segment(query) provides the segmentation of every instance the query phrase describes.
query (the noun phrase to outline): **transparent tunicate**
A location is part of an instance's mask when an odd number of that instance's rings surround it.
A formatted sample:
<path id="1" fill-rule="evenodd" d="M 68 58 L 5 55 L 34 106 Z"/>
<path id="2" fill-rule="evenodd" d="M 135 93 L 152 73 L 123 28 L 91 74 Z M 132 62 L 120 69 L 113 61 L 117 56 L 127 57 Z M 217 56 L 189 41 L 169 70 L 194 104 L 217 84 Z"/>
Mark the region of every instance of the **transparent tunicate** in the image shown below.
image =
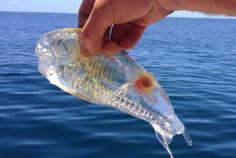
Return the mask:
<path id="1" fill-rule="evenodd" d="M 126 51 L 122 51 L 113 56 L 107 56 L 100 53 L 94 57 L 86 58 L 81 55 L 79 47 L 79 39 L 80 29 L 72 29 L 59 29 L 46 34 L 40 39 L 36 47 L 36 52 L 38 59 L 38 63 L 39 71 L 53 84 L 65 91 L 86 101 L 112 107 L 127 113 L 131 115 L 146 121 L 151 124 L 155 131 L 157 138 L 169 153 L 171 157 L 173 157 L 169 145 L 173 137 L 177 134 L 183 134 L 188 144 L 191 145 L 192 141 L 186 132 L 185 127 L 176 115 L 169 99 L 169 98 L 158 82 L 152 74 L 148 72 L 131 57 L 130 57 Z"/>

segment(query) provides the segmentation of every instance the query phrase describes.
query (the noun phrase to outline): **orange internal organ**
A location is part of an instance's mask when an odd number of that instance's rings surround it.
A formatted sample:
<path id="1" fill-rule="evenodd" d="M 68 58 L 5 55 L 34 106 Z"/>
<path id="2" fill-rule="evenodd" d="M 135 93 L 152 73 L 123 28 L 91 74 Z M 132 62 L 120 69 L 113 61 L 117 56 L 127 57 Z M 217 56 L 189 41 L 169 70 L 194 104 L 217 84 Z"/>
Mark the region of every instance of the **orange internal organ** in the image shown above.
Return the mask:
<path id="1" fill-rule="evenodd" d="M 157 87 L 157 83 L 155 79 L 152 74 L 148 73 L 149 72 L 145 72 L 141 74 L 140 75 L 135 81 L 134 84 L 136 89 L 140 92 L 146 93 L 150 93 L 154 91 L 153 90 Z"/>

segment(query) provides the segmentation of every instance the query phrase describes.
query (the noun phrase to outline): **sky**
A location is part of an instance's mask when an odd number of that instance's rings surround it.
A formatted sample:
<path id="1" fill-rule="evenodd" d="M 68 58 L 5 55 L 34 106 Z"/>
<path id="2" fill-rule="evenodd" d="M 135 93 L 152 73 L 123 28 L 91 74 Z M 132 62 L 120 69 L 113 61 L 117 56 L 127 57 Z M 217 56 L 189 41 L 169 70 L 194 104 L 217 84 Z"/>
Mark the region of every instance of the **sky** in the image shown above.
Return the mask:
<path id="1" fill-rule="evenodd" d="M 0 11 L 11 11 L 30 12 L 44 12 L 63 13 L 77 13 L 77 11 L 80 5 L 82 0 L 0 0 Z M 178 11 L 170 15 L 172 17 L 184 17 L 203 18 L 226 18 L 223 16 L 210 16 L 205 14 L 193 12 L 182 11 Z"/>

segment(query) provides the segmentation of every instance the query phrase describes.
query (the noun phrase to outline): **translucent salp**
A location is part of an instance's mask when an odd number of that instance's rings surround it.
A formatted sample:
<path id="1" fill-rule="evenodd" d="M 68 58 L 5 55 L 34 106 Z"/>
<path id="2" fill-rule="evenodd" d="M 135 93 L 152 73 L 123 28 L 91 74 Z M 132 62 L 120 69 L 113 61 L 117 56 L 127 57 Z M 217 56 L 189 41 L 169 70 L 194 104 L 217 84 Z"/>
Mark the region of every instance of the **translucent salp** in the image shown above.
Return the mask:
<path id="1" fill-rule="evenodd" d="M 79 39 L 80 29 L 72 29 L 59 29 L 46 34 L 40 39 L 36 47 L 36 52 L 38 60 L 39 71 L 53 84 L 65 91 L 84 100 L 94 103 L 106 105 L 118 109 L 138 118 L 142 119 L 150 123 L 154 129 L 158 139 L 169 153 L 172 158 L 173 156 L 168 146 L 175 134 L 182 134 L 190 146 L 192 142 L 186 131 L 184 126 L 175 113 L 169 98 L 158 82 L 151 73 L 148 72 L 123 50 L 115 56 L 109 57 L 100 54 L 93 57 L 87 58 L 83 57 L 80 53 L 79 44 Z"/>

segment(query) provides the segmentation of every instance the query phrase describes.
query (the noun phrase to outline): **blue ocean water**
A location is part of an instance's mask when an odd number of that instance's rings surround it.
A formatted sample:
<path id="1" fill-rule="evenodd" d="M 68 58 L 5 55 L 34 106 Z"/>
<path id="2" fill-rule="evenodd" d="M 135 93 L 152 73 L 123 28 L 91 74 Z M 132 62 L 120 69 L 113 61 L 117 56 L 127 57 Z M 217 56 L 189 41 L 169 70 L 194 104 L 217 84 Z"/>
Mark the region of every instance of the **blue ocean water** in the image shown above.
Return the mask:
<path id="1" fill-rule="evenodd" d="M 147 123 L 119 111 L 98 105 L 87 103 L 64 92 L 49 83 L 37 70 L 37 61 L 34 51 L 35 44 L 41 35 L 54 29 L 66 27 L 76 27 L 76 15 L 62 14 L 5 13 L 0 12 L 0 158 L 102 158 L 119 157 L 126 158 L 166 158 L 168 155 L 156 138 L 152 127 Z M 193 146 L 189 147 L 185 142 L 182 136 L 175 137 L 171 145 L 175 158 L 221 158 L 225 157 L 230 158 L 236 158 L 236 20 L 168 18 L 149 27 L 139 44 L 130 52 L 137 60 L 156 76 L 169 95 L 177 114 L 186 126 L 193 141 Z"/>

